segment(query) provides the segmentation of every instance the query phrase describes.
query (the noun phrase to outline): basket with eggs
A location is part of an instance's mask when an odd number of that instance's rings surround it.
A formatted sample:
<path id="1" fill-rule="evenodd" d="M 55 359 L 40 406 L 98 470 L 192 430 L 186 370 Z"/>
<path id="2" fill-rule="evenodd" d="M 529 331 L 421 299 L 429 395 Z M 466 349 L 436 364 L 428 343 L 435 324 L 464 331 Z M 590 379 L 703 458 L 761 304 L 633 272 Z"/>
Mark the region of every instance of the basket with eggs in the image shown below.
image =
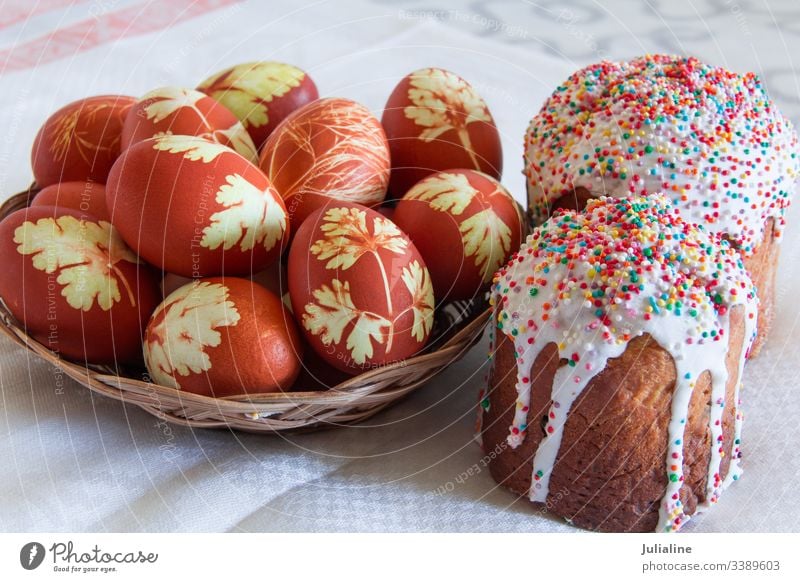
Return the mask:
<path id="1" fill-rule="evenodd" d="M 344 98 L 320 98 L 312 78 L 296 67 L 274 61 L 237 65 L 207 79 L 195 89 L 163 86 L 137 98 L 115 95 L 89 97 L 66 105 L 46 119 L 35 139 L 32 154 L 33 187 L 8 199 L 0 209 L 0 258 L 5 270 L 0 282 L 0 326 L 7 335 L 93 391 L 139 406 L 165 420 L 196 427 L 228 427 L 265 433 L 355 422 L 371 415 L 420 386 L 463 355 L 480 336 L 489 318 L 485 295 L 494 273 L 521 244 L 525 224 L 519 206 L 499 182 L 502 156 L 498 132 L 486 104 L 463 78 L 442 69 L 421 69 L 402 79 L 390 96 L 381 121 L 360 103 Z"/>

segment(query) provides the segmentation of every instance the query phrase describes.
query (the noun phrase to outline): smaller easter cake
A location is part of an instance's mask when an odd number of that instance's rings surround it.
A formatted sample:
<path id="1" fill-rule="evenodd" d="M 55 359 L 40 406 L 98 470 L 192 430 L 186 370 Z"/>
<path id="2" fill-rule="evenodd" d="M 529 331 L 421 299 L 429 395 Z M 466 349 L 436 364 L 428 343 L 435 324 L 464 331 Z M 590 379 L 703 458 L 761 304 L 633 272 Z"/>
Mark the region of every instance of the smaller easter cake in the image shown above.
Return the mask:
<path id="1" fill-rule="evenodd" d="M 494 480 L 582 528 L 610 532 L 674 531 L 718 500 L 722 491 L 739 476 L 741 421 L 739 394 L 743 365 L 756 334 L 758 304 L 754 287 L 737 251 L 719 235 L 685 221 L 667 198 L 654 192 L 648 196 L 590 199 L 583 213 L 565 209 L 543 222 L 495 277 L 491 297 L 494 308 L 493 358 L 487 391 L 482 400 L 480 435 L 486 450 L 499 451 L 489 463 Z"/>

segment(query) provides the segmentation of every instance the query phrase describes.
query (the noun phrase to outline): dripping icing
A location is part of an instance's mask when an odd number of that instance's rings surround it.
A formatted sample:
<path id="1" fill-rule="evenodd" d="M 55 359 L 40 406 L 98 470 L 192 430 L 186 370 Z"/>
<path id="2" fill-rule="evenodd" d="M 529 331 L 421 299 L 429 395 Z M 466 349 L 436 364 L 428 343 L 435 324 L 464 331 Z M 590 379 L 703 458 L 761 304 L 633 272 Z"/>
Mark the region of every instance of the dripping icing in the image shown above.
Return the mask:
<path id="1" fill-rule="evenodd" d="M 668 430 L 669 443 L 666 460 L 666 492 L 660 506 L 659 530 L 676 529 L 685 521 L 678 494 L 683 482 L 683 439 L 694 382 L 707 370 L 711 377 L 711 411 L 708 425 L 712 439 L 707 484 L 707 507 L 728 483 L 738 477 L 738 444 L 741 432 L 741 415 L 738 411 L 738 384 L 736 390 L 733 458 L 725 482 L 714 481 L 722 460 L 717 441 L 722 432 L 721 420 L 728 376 L 726 364 L 731 308 L 744 305 L 745 341 L 739 363 L 740 379 L 746 350 L 755 335 L 756 302 L 751 284 L 742 267 L 740 257 L 722 241 L 683 223 L 663 196 L 625 200 L 601 199 L 590 202 L 585 213 L 564 213 L 553 218 L 535 232 L 496 277 L 492 295 L 497 326 L 513 341 L 517 363 L 517 403 L 507 440 L 512 449 L 524 442 L 530 401 L 531 368 L 541 350 L 549 344 L 557 345 L 559 357 L 569 363 L 558 368 L 552 386 L 545 434 L 535 453 L 530 500 L 544 502 L 569 410 L 589 382 L 604 369 L 609 358 L 619 357 L 632 339 L 646 333 L 672 356 L 677 371 Z M 609 279 L 608 264 L 617 268 Z"/>

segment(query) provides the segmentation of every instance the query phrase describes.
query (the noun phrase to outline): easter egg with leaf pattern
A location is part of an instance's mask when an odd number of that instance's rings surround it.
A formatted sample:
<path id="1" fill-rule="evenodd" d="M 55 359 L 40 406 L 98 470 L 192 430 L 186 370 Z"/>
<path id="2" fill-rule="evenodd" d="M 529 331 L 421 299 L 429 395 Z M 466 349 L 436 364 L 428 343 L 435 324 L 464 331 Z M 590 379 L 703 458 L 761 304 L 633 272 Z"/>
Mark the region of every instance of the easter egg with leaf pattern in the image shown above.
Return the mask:
<path id="1" fill-rule="evenodd" d="M 308 217 L 299 229 L 290 249 L 288 260 L 288 283 L 293 312 L 309 345 L 329 364 L 340 370 L 355 373 L 405 359 L 418 353 L 425 347 L 433 326 L 434 294 L 430 276 L 423 260 L 411 241 L 394 223 L 376 211 L 355 203 L 332 202 Z"/>
<path id="2" fill-rule="evenodd" d="M 107 204 L 112 220 L 123 238 L 142 258 L 166 271 L 193 278 L 217 275 L 249 275 L 266 267 L 279 256 L 289 227 L 287 214 L 281 198 L 265 175 L 254 165 L 228 147 L 194 136 L 163 135 L 133 145 L 123 153 L 112 169 L 106 186 Z"/>
<path id="3" fill-rule="evenodd" d="M 37 134 L 31 151 L 31 163 L 36 184 L 41 187 L 61 182 L 76 181 L 89 181 L 105 183 L 110 169 L 121 152 L 121 132 L 126 115 L 135 102 L 135 98 L 119 95 L 106 95 L 86 98 L 71 103 L 58 110 L 47 119 Z"/>
<path id="4" fill-rule="evenodd" d="M 390 162 L 386 137 L 378 119 L 364 106 L 349 99 L 329 98 L 315 101 L 294 112 L 274 131 L 261 150 L 260 166 L 283 198 L 295 231 L 312 212 L 334 200 L 339 200 L 373 206 L 384 199 L 389 178 Z"/>
<path id="5" fill-rule="evenodd" d="M 133 144 L 162 134 L 185 135 L 201 137 L 231 148 L 250 161 L 256 163 L 258 159 L 256 149 L 250 136 L 240 121 L 226 107 L 200 91 L 176 87 L 163 87 L 148 92 L 130 108 L 122 128 L 121 146 L 123 151 Z"/>
<path id="6" fill-rule="evenodd" d="M 224 105 L 240 120 L 252 138 L 256 146 L 260 148 L 275 128 L 293 111 L 318 98 L 318 91 L 314 82 L 307 73 L 295 66 L 275 61 L 262 61 L 239 64 L 211 76 L 199 85 L 198 89 Z"/>
<path id="7" fill-rule="evenodd" d="M 398 201 L 392 217 L 394 221 L 412 240 L 430 269 L 435 293 L 440 302 L 474 298 L 490 286 L 494 274 L 519 247 L 522 241 L 524 223 L 519 207 L 509 192 L 494 178 L 473 170 L 453 169 L 431 175 L 417 183 Z"/>
<path id="8" fill-rule="evenodd" d="M 502 150 L 500 137 L 492 115 L 486 103 L 472 85 L 458 75 L 440 68 L 425 68 L 413 72 L 402 79 L 388 99 L 382 118 L 382 123 L 389 141 L 392 165 L 389 198 L 401 198 L 415 183 L 430 174 L 452 168 L 461 168 L 477 170 L 499 179 L 502 172 Z"/>
<path id="9" fill-rule="evenodd" d="M 296 325 L 278 296 L 252 281 L 233 277 L 196 279 L 170 293 L 156 309 L 147 327 L 144 340 L 145 363 L 153 381 L 159 384 L 202 395 L 218 397 L 274 392 L 289 389 L 300 372 L 303 346 Z"/>
<path id="10" fill-rule="evenodd" d="M 111 224 L 76 210 L 46 206 L 38 206 L 16 211 L 0 222 L 0 257 L 4 270 L 0 283 L 0 296 L 10 311 L 32 337 L 49 349 L 68 359 L 97 364 L 131 363 L 141 361 L 141 339 L 148 318 L 161 299 L 158 276 L 134 254 Z"/>

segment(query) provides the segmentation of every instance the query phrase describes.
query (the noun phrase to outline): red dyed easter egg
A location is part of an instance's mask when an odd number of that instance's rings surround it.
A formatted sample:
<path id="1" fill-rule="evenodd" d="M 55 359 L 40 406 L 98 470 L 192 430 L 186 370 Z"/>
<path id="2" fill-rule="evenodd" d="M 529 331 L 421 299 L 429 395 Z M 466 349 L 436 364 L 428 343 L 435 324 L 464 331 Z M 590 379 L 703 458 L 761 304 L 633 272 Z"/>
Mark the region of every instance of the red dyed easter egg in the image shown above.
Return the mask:
<path id="1" fill-rule="evenodd" d="M 152 380 L 159 384 L 202 395 L 218 397 L 273 392 L 288 389 L 299 374 L 301 366 L 302 344 L 296 325 L 278 297 L 261 286 L 245 279 L 226 277 L 196 280 L 175 290 L 157 307 L 147 327 L 144 342 L 144 358 Z"/>
<path id="2" fill-rule="evenodd" d="M 435 293 L 440 302 L 472 298 L 489 286 L 495 273 L 519 247 L 522 241 L 523 221 L 518 206 L 508 191 L 495 179 L 477 171 L 456 169 L 438 173 L 425 178 L 413 187 L 398 201 L 393 217 L 394 221 L 412 240 L 430 269 Z"/>
<path id="3" fill-rule="evenodd" d="M 238 118 L 223 105 L 200 91 L 175 87 L 164 87 L 149 92 L 133 105 L 126 116 L 122 131 L 121 146 L 123 151 L 133 144 L 162 134 L 185 135 L 201 137 L 231 148 L 253 163 L 257 162 L 258 155 L 251 138 Z"/>
<path id="4" fill-rule="evenodd" d="M 106 207 L 105 188 L 103 184 L 92 182 L 64 182 L 48 186 L 39 191 L 31 202 L 31 206 L 54 206 L 73 209 L 100 219 L 110 222 L 110 216 Z"/>
<path id="5" fill-rule="evenodd" d="M 424 348 L 433 324 L 434 295 L 429 273 L 421 256 L 407 236 L 393 223 L 374 210 L 355 203 L 333 202 L 311 214 L 299 229 L 290 249 L 288 261 L 289 291 L 294 314 L 308 343 L 324 360 L 338 369 L 354 373 L 410 357 Z"/>
<path id="6" fill-rule="evenodd" d="M 106 95 L 86 98 L 69 104 L 50 116 L 38 132 L 33 145 L 31 156 L 32 167 L 36 184 L 41 187 L 61 182 L 78 181 L 89 181 L 105 183 L 110 169 L 120 153 L 121 130 L 127 112 L 135 102 L 135 98 L 119 95 Z"/>
<path id="7" fill-rule="evenodd" d="M 284 120 L 265 143 L 260 155 L 260 165 L 284 200 L 294 230 L 314 211 L 333 200 L 354 202 L 370 206 L 383 201 L 389 177 L 390 162 L 386 138 L 379 122 L 364 106 L 348 99 L 330 98 L 315 101 L 297 110 Z"/>
<path id="8" fill-rule="evenodd" d="M 487 105 L 470 84 L 459 76 L 440 68 L 424 68 L 416 71 L 403 78 L 390 95 L 383 114 L 382 121 L 389 143 L 392 165 L 389 198 L 400 198 L 416 183 L 427 175 L 452 168 L 465 168 L 479 170 L 499 180 L 502 170 L 502 151 L 500 137 Z"/>
<path id="9" fill-rule="evenodd" d="M 148 318 L 161 299 L 157 275 L 139 260 L 110 224 L 75 210 L 48 206 L 40 206 L 16 211 L 0 222 L 0 258 L 4 271 L 0 281 L 0 297 L 31 336 L 46 347 L 69 359 L 98 364 L 130 363 L 141 360 L 141 339 Z"/>
<path id="10" fill-rule="evenodd" d="M 213 75 L 199 85 L 198 89 L 226 106 L 242 123 L 259 149 L 279 123 L 295 110 L 318 98 L 317 87 L 311 78 L 302 70 L 294 66 L 274 61 L 264 61 L 240 64 Z"/>
<path id="11" fill-rule="evenodd" d="M 288 228 L 287 215 L 282 200 L 262 172 L 243 157 L 227 147 L 198 137 L 167 135 L 137 143 L 124 152 L 112 169 L 107 186 L 107 203 L 113 222 L 129 245 L 145 260 L 167 271 L 193 278 L 217 275 L 248 275 L 264 268 L 279 256 Z"/>

